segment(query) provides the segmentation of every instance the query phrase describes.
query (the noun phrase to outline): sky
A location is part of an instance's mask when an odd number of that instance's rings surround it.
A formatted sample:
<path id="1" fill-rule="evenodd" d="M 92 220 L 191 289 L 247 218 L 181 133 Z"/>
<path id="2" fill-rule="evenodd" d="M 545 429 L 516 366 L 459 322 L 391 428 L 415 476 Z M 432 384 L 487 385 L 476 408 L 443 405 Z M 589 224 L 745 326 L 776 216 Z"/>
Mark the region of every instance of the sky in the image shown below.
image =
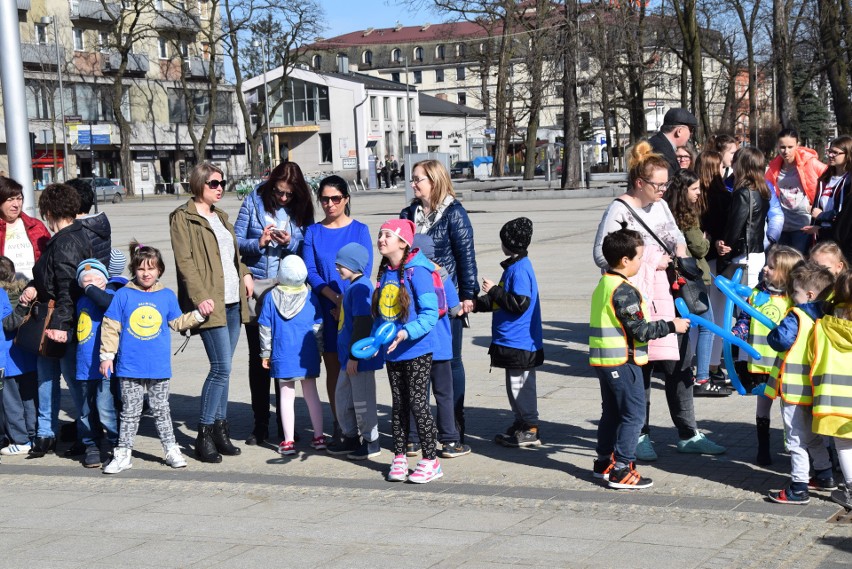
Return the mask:
<path id="1" fill-rule="evenodd" d="M 433 10 L 422 8 L 418 10 L 406 5 L 405 0 L 318 0 L 325 10 L 327 25 L 327 29 L 323 37 L 328 38 L 371 27 L 378 28 L 393 27 L 398 21 L 405 26 L 421 25 L 427 22 L 432 23 L 438 23 L 444 20 L 442 16 Z M 425 0 L 421 4 L 428 5 L 432 3 Z"/>

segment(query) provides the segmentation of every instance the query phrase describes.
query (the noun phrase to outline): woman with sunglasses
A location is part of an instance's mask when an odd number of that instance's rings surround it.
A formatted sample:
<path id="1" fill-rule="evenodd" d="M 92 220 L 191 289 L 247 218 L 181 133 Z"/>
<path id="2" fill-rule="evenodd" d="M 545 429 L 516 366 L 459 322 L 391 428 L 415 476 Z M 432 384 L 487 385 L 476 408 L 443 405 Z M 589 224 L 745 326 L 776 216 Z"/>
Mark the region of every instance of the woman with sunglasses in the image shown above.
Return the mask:
<path id="1" fill-rule="evenodd" d="M 852 229 L 852 212 L 848 211 L 851 204 L 847 203 L 852 185 L 852 137 L 845 134 L 831 141 L 827 154 L 829 166 L 818 180 L 817 196 L 811 213 L 814 223 L 804 228 L 805 232 L 816 237 L 817 241 L 834 240 L 847 250 L 850 246 L 849 240 Z"/>
<path id="2" fill-rule="evenodd" d="M 663 319 L 671 321 L 675 316 L 674 301 L 666 271 L 671 260 L 668 251 L 680 257 L 688 256 L 685 238 L 664 198 L 669 185 L 669 162 L 665 157 L 654 152 L 649 142 L 641 141 L 631 148 L 628 159 L 628 191 L 611 203 L 599 224 L 593 252 L 594 261 L 603 270 L 611 270 L 602 252 L 603 237 L 626 226 L 643 236 L 644 248 L 639 274 L 629 280 L 641 291 L 644 298 L 648 299 L 649 314 L 643 314 L 648 321 Z M 694 411 L 693 377 L 690 366 L 683 366 L 689 341 L 685 334 L 671 334 L 648 343 L 648 364 L 642 367 L 646 398 L 646 415 L 636 451 L 636 458 L 645 462 L 658 459 L 650 437 L 649 422 L 652 372 L 662 372 L 669 411 L 678 433 L 677 451 L 682 453 L 705 454 L 721 454 L 727 450 L 698 432 Z"/>
<path id="3" fill-rule="evenodd" d="M 178 296 L 181 310 L 188 312 L 196 309 L 208 319 L 198 327 L 210 364 L 210 370 L 204 382 L 201 394 L 201 406 L 195 455 L 202 462 L 221 462 L 221 455 L 238 455 L 242 451 L 230 441 L 227 419 L 228 389 L 233 355 L 239 336 L 241 324 L 247 321 L 249 316 L 247 301 L 253 290 L 253 280 L 246 266 L 239 260 L 236 236 L 225 212 L 216 206 L 224 194 L 226 182 L 221 169 L 211 163 L 205 162 L 194 167 L 189 176 L 192 198 L 170 214 L 170 232 L 177 274 Z"/>
<path id="4" fill-rule="evenodd" d="M 288 161 L 280 164 L 273 169 L 265 181 L 257 186 L 243 201 L 234 226 L 242 262 L 247 266 L 256 282 L 254 293 L 256 300 L 274 285 L 281 260 L 292 254 L 301 255 L 304 233 L 314 221 L 314 209 L 311 191 L 298 164 Z M 254 423 L 252 432 L 246 441 L 247 445 L 263 444 L 269 437 L 270 407 L 269 403 L 270 381 L 269 370 L 262 367 L 259 330 L 253 313 L 252 320 L 245 325 L 249 356 L 249 383 Z M 277 431 L 279 438 L 283 438 L 283 428 L 279 414 Z M 278 383 L 273 381 L 278 402 Z M 250 309 L 256 303 L 250 302 Z"/>
<path id="5" fill-rule="evenodd" d="M 343 438 L 336 416 L 335 394 L 340 367 L 337 351 L 337 339 L 339 311 L 343 293 L 350 284 L 339 275 L 336 266 L 336 254 L 345 244 L 358 243 L 364 246 L 370 254 L 363 274 L 370 275 L 374 250 L 369 228 L 364 224 L 350 217 L 350 195 L 348 183 L 341 176 L 332 175 L 321 180 L 316 195 L 324 214 L 322 221 L 310 225 L 305 232 L 303 256 L 308 272 L 307 282 L 319 297 L 323 315 L 323 360 L 326 372 L 326 383 L 328 398 L 334 418 L 334 439 L 329 447 L 330 453 L 339 454 L 354 452 L 360 446 L 359 442 Z"/>

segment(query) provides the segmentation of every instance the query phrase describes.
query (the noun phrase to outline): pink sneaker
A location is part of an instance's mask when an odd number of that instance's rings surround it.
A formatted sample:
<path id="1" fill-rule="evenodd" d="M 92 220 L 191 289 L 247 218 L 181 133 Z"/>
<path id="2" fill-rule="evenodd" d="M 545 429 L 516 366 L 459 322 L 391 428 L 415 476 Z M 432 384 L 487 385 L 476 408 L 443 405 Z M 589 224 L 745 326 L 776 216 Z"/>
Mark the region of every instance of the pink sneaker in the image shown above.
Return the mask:
<path id="1" fill-rule="evenodd" d="M 420 484 L 427 483 L 434 479 L 441 478 L 443 474 L 439 460 L 436 458 L 432 460 L 423 459 L 419 461 L 413 473 L 407 479 L 411 482 Z"/>
<path id="2" fill-rule="evenodd" d="M 408 462 L 405 454 L 395 455 L 391 467 L 386 480 L 390 481 L 405 481 L 408 476 Z"/>
<path id="3" fill-rule="evenodd" d="M 317 450 L 326 450 L 327 446 L 326 439 L 324 435 L 319 435 L 321 436 L 314 437 L 310 443 L 311 447 Z"/>
<path id="4" fill-rule="evenodd" d="M 279 445 L 278 452 L 282 455 L 292 455 L 296 454 L 294 441 L 282 441 Z"/>

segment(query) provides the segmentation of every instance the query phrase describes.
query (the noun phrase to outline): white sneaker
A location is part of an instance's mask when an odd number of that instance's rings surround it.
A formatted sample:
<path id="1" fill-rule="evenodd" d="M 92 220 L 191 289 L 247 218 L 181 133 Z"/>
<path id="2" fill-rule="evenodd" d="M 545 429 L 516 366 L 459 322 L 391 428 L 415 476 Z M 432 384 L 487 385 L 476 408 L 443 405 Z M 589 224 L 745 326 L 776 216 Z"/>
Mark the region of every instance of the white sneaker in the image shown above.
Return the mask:
<path id="1" fill-rule="evenodd" d="M 173 468 L 183 468 L 187 466 L 187 462 L 183 456 L 178 445 L 176 444 L 170 446 L 165 455 L 165 461 L 167 465 Z"/>
<path id="2" fill-rule="evenodd" d="M 132 468 L 132 449 L 119 447 L 115 449 L 113 458 L 103 469 L 104 474 L 116 474 L 128 469 Z"/>
<path id="3" fill-rule="evenodd" d="M 7 456 L 11 456 L 24 454 L 28 454 L 32 447 L 31 443 L 17 445 L 19 444 L 11 444 L 7 446 L 0 449 L 0 455 Z"/>

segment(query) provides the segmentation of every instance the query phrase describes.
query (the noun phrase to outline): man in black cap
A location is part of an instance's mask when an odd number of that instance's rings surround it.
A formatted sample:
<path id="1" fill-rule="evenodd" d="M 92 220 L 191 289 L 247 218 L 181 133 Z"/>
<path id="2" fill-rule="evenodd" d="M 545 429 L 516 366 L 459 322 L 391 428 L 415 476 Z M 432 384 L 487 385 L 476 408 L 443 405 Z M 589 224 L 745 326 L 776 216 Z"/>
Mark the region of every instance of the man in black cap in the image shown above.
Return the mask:
<path id="1" fill-rule="evenodd" d="M 686 145 L 698 124 L 695 116 L 687 110 L 682 108 L 671 108 L 664 116 L 663 124 L 658 132 L 650 138 L 649 142 L 656 153 L 662 154 L 669 164 L 669 174 L 670 178 L 680 169 L 677 160 L 675 152 L 676 148 Z"/>

